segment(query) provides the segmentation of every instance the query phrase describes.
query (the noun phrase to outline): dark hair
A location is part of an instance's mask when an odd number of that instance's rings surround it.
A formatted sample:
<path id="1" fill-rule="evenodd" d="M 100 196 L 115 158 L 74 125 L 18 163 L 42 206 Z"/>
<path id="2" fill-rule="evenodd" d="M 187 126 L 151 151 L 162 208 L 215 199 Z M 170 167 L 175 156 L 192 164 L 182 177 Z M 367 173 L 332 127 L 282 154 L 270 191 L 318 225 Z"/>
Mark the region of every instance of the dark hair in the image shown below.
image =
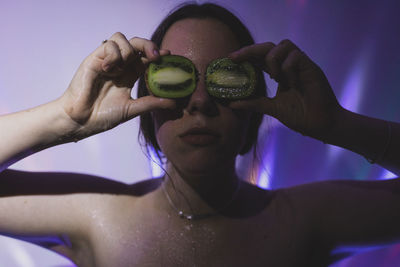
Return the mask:
<path id="1" fill-rule="evenodd" d="M 215 4 L 208 3 L 199 5 L 190 3 L 186 3 L 179 6 L 166 17 L 159 25 L 151 37 L 151 39 L 159 48 L 168 29 L 176 22 L 188 18 L 210 18 L 218 20 L 229 27 L 234 34 L 238 42 L 240 47 L 242 47 L 254 44 L 254 40 L 246 27 L 236 16 L 226 9 Z M 161 150 L 158 143 L 157 143 L 153 120 L 150 113 L 144 113 L 140 118 L 139 143 L 141 134 L 144 138 L 146 147 L 151 146 L 155 149 L 154 150 L 161 163 L 161 157 L 159 153 Z M 255 113 L 251 117 L 246 142 L 240 153 L 242 155 L 248 152 L 252 147 L 252 146 L 257 144 L 258 130 L 263 118 L 263 114 Z M 257 83 L 255 95 L 258 96 L 266 96 L 266 83 L 262 71 L 257 70 Z M 149 95 L 143 75 L 139 80 L 137 96 L 138 98 L 144 96 Z"/>

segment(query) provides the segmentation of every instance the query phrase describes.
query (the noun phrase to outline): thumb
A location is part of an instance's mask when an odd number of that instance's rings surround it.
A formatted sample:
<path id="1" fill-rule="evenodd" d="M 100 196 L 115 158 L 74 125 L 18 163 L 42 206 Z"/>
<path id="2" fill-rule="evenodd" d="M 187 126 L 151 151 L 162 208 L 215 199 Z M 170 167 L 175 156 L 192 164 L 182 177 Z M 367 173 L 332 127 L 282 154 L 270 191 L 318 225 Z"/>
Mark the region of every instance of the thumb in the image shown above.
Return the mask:
<path id="1" fill-rule="evenodd" d="M 127 115 L 128 119 L 131 119 L 144 113 L 149 112 L 156 109 L 172 109 L 176 108 L 176 104 L 175 100 L 171 99 L 164 98 L 160 98 L 153 96 L 146 96 L 135 99 L 130 100 L 127 111 Z"/>
<path id="2" fill-rule="evenodd" d="M 242 109 L 249 110 L 255 112 L 261 113 L 275 117 L 276 113 L 276 107 L 275 100 L 271 98 L 265 97 L 257 97 L 259 98 L 244 100 L 240 100 L 234 101 L 229 104 L 229 107 L 233 109 Z"/>

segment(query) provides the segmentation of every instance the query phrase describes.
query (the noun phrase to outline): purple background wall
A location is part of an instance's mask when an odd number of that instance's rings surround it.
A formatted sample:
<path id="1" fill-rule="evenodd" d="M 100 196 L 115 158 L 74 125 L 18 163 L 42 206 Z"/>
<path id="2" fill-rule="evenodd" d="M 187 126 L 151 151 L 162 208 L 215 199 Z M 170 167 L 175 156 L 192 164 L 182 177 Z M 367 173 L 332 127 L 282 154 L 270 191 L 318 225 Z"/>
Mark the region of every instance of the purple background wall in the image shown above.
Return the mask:
<path id="1" fill-rule="evenodd" d="M 316 61 L 325 72 L 341 104 L 348 109 L 369 116 L 400 122 L 400 55 L 399 51 L 400 43 L 400 2 L 396 0 L 331 1 L 301 0 L 228 1 L 215 2 L 230 8 L 248 25 L 258 42 L 269 41 L 277 42 L 288 37 Z M 0 114 L 21 110 L 50 101 L 60 96 L 64 91 L 81 61 L 105 39 L 117 31 L 123 32 L 127 37 L 139 36 L 148 38 L 156 26 L 169 10 L 183 1 L 163 0 L 139 1 L 69 1 L 53 0 L 35 1 L 23 0 L 19 1 L 1 0 L 0 5 Z M 253 181 L 264 187 L 275 188 L 328 179 L 350 179 L 363 180 L 386 179 L 394 176 L 380 167 L 371 165 L 362 157 L 351 152 L 319 142 L 290 131 L 273 119 L 268 119 L 261 131 L 264 148 L 264 161 Z M 145 179 L 157 174 L 143 154 L 137 142 L 138 120 L 135 119 L 113 130 L 92 137 L 75 144 L 68 144 L 46 150 L 14 164 L 11 168 L 34 171 L 69 171 L 95 174 L 129 183 Z M 38 267 L 71 266 L 69 262 L 56 254 L 23 242 L 0 237 L 0 266 Z M 400 244 L 364 253 L 337 263 L 331 267 L 363 266 L 400 266 Z M 277 84 L 267 78 L 267 83 L 273 95 Z"/>

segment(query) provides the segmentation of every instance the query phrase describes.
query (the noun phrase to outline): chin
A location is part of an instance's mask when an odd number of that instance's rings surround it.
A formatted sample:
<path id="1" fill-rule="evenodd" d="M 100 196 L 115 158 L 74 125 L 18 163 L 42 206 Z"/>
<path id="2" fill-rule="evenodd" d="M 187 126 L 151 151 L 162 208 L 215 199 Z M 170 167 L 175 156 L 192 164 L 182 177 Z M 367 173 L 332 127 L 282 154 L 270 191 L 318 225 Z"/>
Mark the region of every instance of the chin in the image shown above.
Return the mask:
<path id="1" fill-rule="evenodd" d="M 230 165 L 232 165 L 233 169 L 235 165 L 233 160 L 226 160 L 230 158 L 225 155 L 220 154 L 216 153 L 193 153 L 191 154 L 187 154 L 183 157 L 178 159 L 174 162 L 178 163 L 173 165 L 177 167 L 177 168 L 186 173 L 200 174 L 212 173 L 217 172 L 221 170 L 221 168 L 224 170 L 228 170 Z"/>

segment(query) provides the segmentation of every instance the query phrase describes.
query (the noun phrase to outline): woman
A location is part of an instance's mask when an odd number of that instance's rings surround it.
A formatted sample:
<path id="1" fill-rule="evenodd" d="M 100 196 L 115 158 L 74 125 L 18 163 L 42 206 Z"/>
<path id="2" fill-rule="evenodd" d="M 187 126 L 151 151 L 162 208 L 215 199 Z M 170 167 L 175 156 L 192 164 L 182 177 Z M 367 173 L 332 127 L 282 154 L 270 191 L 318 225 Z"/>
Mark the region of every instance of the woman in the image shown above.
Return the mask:
<path id="1" fill-rule="evenodd" d="M 274 116 L 291 129 L 324 142 L 344 147 L 370 159 L 398 174 L 400 163 L 395 151 L 399 148 L 399 124 L 370 118 L 344 110 L 337 101 L 323 72 L 291 41 L 285 40 L 277 44 L 270 43 L 254 44 L 245 41 L 246 30 L 229 12 L 215 5 L 189 6 L 177 10 L 161 24 L 152 41 L 139 38 L 126 39 L 121 33 L 114 34 L 83 61 L 65 94 L 55 101 L 26 111 L 0 117 L 2 148 L 0 155 L 1 168 L 0 233 L 38 243 L 66 256 L 81 266 L 324 266 L 351 253 L 349 247 L 398 242 L 400 236 L 398 211 L 400 204 L 398 179 L 373 182 L 338 181 L 315 183 L 281 190 L 267 191 L 241 181 L 234 170 L 236 155 L 247 152 L 255 142 L 262 114 Z M 143 116 L 142 125 L 146 139 L 167 157 L 166 176 L 130 186 L 81 174 L 37 173 L 19 172 L 5 169 L 12 163 L 35 152 L 59 144 L 79 140 L 112 128 L 139 115 Z M 268 98 L 259 91 L 253 99 L 229 102 L 217 100 L 208 95 L 204 82 L 205 68 L 210 61 L 227 56 L 238 62 L 247 60 L 266 72 L 280 84 L 275 98 Z M 190 59 L 199 71 L 199 78 L 195 92 L 186 99 L 172 100 L 146 95 L 142 82 L 140 99 L 131 100 L 130 93 L 133 85 L 149 63 L 166 54 L 182 55 Z"/>

